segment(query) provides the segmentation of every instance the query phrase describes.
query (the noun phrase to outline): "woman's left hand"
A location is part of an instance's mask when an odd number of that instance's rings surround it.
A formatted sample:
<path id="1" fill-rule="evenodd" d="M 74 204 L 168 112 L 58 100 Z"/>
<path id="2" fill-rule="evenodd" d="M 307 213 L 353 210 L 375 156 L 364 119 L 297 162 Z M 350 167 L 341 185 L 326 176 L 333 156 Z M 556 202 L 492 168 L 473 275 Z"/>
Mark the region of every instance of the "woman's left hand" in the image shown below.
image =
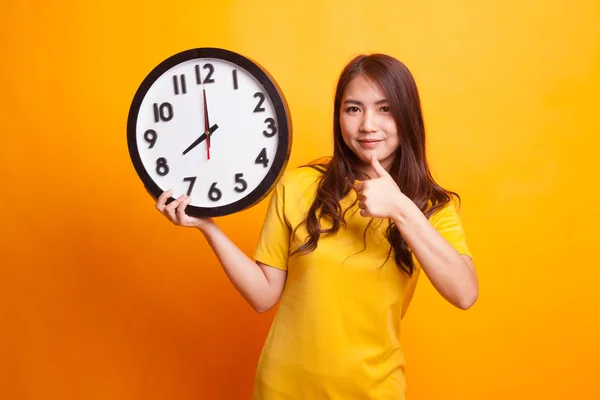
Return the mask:
<path id="1" fill-rule="evenodd" d="M 407 196 L 403 194 L 394 180 L 377 159 L 375 155 L 371 159 L 371 164 L 376 175 L 376 178 L 371 179 L 359 182 L 355 187 L 358 195 L 360 214 L 365 217 L 386 218 L 392 218 L 399 213 L 406 204 L 411 201 Z"/>

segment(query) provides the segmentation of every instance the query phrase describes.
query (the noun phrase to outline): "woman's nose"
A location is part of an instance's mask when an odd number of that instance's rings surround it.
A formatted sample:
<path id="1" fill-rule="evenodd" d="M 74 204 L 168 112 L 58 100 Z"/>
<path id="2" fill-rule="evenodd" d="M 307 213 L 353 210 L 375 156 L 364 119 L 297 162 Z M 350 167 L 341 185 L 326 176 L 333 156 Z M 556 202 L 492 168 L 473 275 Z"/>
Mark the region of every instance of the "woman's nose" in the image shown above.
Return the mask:
<path id="1" fill-rule="evenodd" d="M 372 114 L 374 113 L 369 112 L 365 112 L 363 115 L 363 120 L 362 118 L 360 129 L 361 127 L 361 131 L 366 132 L 372 132 L 376 130 L 377 128 L 376 120 L 376 116 Z"/>

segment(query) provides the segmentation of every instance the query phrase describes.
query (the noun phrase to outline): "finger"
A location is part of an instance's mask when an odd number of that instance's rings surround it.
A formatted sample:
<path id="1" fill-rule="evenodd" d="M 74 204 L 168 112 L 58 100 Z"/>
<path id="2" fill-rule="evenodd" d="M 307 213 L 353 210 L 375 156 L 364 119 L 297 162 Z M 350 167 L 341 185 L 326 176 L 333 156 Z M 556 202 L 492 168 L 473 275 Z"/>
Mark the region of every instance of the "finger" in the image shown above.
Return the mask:
<path id="1" fill-rule="evenodd" d="M 355 190 L 359 193 L 363 191 L 365 187 L 366 182 L 362 181 L 358 183 L 357 183 L 355 187 Z"/>
<path id="2" fill-rule="evenodd" d="M 360 211 L 360 215 L 364 217 L 369 217 L 370 215 L 369 211 L 366 209 L 361 209 Z"/>
<path id="3" fill-rule="evenodd" d="M 164 192 L 157 198 L 156 207 L 159 211 L 164 212 L 165 204 L 167 200 L 172 194 L 172 190 L 168 189 L 170 190 L 168 190 Z"/>
<path id="4" fill-rule="evenodd" d="M 185 195 L 182 195 L 165 207 L 165 213 L 166 211 L 168 217 L 170 218 L 173 223 L 177 223 L 178 221 L 176 214 L 176 209 L 183 200 Z"/>
<path id="5" fill-rule="evenodd" d="M 371 159 L 371 164 L 374 170 L 378 177 L 383 177 L 389 175 L 388 173 L 379 162 L 375 154 L 374 153 Z"/>
<path id="6" fill-rule="evenodd" d="M 184 221 L 187 216 L 185 212 L 186 207 L 190 204 L 191 200 L 191 197 L 184 195 L 185 196 L 182 201 L 179 205 L 176 210 L 177 217 L 180 222 Z"/>
<path id="7" fill-rule="evenodd" d="M 185 198 L 185 194 L 183 194 L 166 206 L 166 209 L 170 209 L 170 210 L 174 211 Z"/>

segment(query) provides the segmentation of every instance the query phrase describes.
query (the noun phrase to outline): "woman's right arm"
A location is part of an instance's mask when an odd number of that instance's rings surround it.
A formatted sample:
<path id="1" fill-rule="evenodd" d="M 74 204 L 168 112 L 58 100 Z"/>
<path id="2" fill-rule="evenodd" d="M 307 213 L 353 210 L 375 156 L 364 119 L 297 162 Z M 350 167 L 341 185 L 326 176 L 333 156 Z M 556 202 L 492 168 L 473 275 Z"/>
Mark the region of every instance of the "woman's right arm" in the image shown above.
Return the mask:
<path id="1" fill-rule="evenodd" d="M 251 306 L 259 313 L 266 312 L 276 304 L 282 294 L 285 283 L 287 272 L 261 263 L 255 262 L 245 254 L 223 233 L 211 218 L 198 218 L 187 215 L 184 211 L 192 199 L 183 195 L 168 205 L 164 204 L 173 192 L 169 190 L 161 194 L 157 200 L 156 208 L 172 222 L 177 225 L 181 226 L 198 228 L 204 235 L 230 280 L 236 288 Z"/>

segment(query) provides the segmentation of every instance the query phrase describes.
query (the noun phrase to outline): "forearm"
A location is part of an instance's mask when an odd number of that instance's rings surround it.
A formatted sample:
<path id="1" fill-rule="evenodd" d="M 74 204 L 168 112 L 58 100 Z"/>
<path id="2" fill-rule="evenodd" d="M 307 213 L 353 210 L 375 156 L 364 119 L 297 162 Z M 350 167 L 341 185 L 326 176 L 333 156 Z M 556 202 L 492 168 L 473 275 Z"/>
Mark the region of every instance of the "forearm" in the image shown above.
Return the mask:
<path id="1" fill-rule="evenodd" d="M 458 308 L 467 309 L 476 301 L 478 294 L 478 286 L 476 274 L 473 267 L 448 243 L 430 223 L 418 208 L 415 207 L 396 215 L 393 220 L 427 276 L 438 292 L 447 300 Z"/>
<path id="2" fill-rule="evenodd" d="M 269 283 L 265 274 L 258 264 L 241 251 L 219 228 L 216 224 L 212 223 L 205 227 L 201 230 L 218 259 L 225 272 L 235 287 L 252 307 L 257 311 L 266 310 L 272 306 L 271 292 Z"/>

